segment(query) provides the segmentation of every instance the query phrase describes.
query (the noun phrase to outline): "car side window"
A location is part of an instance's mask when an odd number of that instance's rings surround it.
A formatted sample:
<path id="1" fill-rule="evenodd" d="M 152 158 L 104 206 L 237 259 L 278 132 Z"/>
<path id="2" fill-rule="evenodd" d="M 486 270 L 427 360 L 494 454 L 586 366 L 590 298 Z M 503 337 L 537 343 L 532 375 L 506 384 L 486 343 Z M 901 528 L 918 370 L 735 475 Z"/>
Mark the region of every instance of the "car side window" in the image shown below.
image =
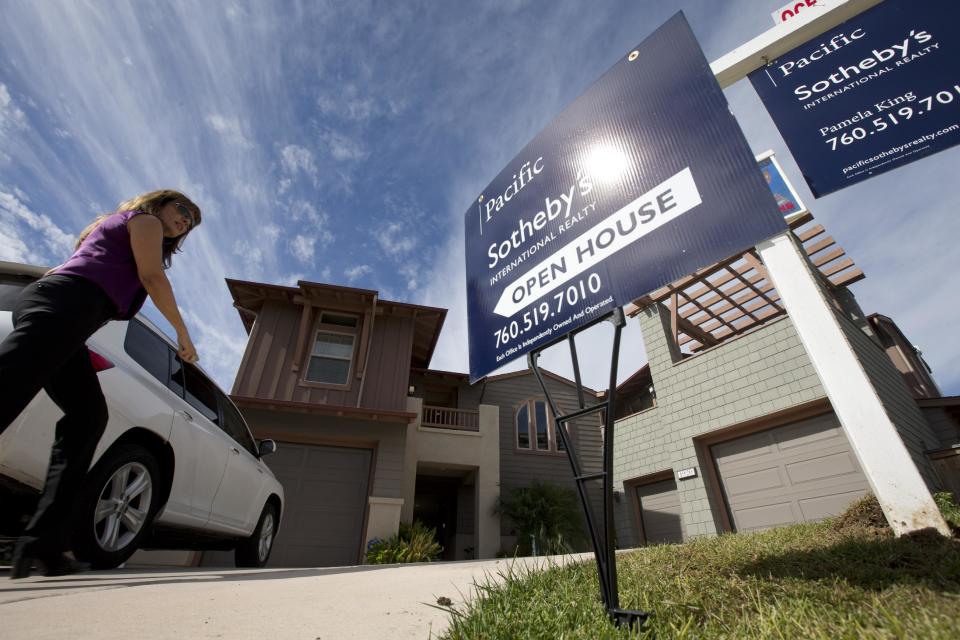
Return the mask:
<path id="1" fill-rule="evenodd" d="M 170 378 L 168 386 L 179 398 L 184 398 L 184 369 L 182 363 L 174 350 L 169 348 Z"/>
<path id="2" fill-rule="evenodd" d="M 171 350 L 168 344 L 142 323 L 136 320 L 129 321 L 124 343 L 124 349 L 130 356 L 155 378 L 165 385 L 168 385 L 169 367 L 169 354 Z"/>
<path id="3" fill-rule="evenodd" d="M 251 453 L 256 456 L 258 453 L 256 445 L 249 433 L 247 426 L 241 415 L 237 409 L 224 395 L 218 393 L 221 406 L 223 420 L 220 427 L 236 441 Z"/>
<path id="4" fill-rule="evenodd" d="M 213 383 L 195 367 L 189 364 L 182 364 L 185 383 L 185 400 L 205 417 L 215 424 L 220 424 L 217 397 L 217 389 Z"/>

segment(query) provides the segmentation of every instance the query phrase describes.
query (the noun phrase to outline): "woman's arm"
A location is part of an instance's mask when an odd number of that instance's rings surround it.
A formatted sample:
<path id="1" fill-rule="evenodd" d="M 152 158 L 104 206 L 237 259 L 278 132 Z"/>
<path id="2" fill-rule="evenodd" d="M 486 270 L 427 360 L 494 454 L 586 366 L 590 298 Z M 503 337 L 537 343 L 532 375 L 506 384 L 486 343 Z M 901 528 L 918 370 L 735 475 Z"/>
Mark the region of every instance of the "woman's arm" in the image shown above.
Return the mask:
<path id="1" fill-rule="evenodd" d="M 128 219 L 127 226 L 131 241 L 131 246 L 141 282 L 158 309 L 174 328 L 177 334 L 179 356 L 186 362 L 197 362 L 198 356 L 188 331 L 179 311 L 172 288 L 164 272 L 162 260 L 163 226 L 158 219 L 150 215 L 138 215 Z"/>

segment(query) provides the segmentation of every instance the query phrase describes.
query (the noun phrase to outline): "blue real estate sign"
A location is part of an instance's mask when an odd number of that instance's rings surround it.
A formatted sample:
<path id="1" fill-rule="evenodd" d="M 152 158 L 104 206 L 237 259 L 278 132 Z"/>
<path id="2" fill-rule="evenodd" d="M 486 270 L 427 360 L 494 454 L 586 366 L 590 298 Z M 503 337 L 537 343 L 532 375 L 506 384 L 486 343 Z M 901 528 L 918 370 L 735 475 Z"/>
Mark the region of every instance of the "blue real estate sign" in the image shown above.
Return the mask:
<path id="1" fill-rule="evenodd" d="M 814 195 L 819 197 L 960 143 L 960 4 L 954 0 L 888 0 L 786 54 L 748 76 L 779 129 Z"/>
<path id="2" fill-rule="evenodd" d="M 591 86 L 526 146 L 488 186 L 464 215 L 471 381 L 476 380 L 521 355 L 553 341 L 613 309 L 711 263 L 726 258 L 787 228 L 769 188 L 683 15 L 678 13 Z"/>

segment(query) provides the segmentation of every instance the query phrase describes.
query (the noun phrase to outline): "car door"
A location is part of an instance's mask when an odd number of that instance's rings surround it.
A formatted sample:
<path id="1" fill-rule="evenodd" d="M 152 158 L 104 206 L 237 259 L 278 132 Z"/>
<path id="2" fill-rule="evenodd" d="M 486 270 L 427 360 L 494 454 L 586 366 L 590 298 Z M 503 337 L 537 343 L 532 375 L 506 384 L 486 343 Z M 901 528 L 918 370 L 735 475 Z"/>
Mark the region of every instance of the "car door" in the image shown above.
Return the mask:
<path id="1" fill-rule="evenodd" d="M 255 526 L 265 501 L 264 490 L 265 478 L 263 464 L 256 455 L 256 444 L 249 432 L 245 422 L 237 409 L 222 393 L 218 392 L 221 415 L 220 426 L 228 440 L 229 454 L 225 473 L 214 501 L 210 519 L 210 528 L 222 527 L 231 530 L 249 533 Z"/>
<path id="2" fill-rule="evenodd" d="M 197 367 L 183 362 L 171 351 L 171 366 L 170 387 L 181 401 L 174 413 L 174 423 L 170 440 L 176 456 L 176 468 L 167 512 L 174 508 L 187 514 L 187 522 L 173 514 L 164 514 L 164 521 L 203 526 L 209 520 L 214 501 L 225 471 L 230 453 L 227 439 L 219 426 L 220 418 L 216 387 Z"/>

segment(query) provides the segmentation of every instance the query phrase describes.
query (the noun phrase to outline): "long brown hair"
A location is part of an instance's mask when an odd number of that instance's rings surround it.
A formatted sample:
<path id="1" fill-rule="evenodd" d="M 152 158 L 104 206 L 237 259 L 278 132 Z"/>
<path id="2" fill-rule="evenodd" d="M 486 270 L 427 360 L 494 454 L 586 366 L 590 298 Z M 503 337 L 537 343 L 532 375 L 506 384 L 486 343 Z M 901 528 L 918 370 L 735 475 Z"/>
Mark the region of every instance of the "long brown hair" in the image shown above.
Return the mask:
<path id="1" fill-rule="evenodd" d="M 172 190 L 157 190 L 145 193 L 120 203 L 115 211 L 98 216 L 95 220 L 82 230 L 76 242 L 75 248 L 79 248 L 88 235 L 101 223 L 108 217 L 124 211 L 141 211 L 157 217 L 161 209 L 170 202 L 178 202 L 183 204 L 192 212 L 194 220 L 191 231 L 201 223 L 202 214 L 198 206 L 180 192 Z M 164 238 L 162 253 L 164 268 L 170 268 L 172 261 L 172 255 L 179 252 L 183 241 L 190 231 L 174 238 Z"/>

